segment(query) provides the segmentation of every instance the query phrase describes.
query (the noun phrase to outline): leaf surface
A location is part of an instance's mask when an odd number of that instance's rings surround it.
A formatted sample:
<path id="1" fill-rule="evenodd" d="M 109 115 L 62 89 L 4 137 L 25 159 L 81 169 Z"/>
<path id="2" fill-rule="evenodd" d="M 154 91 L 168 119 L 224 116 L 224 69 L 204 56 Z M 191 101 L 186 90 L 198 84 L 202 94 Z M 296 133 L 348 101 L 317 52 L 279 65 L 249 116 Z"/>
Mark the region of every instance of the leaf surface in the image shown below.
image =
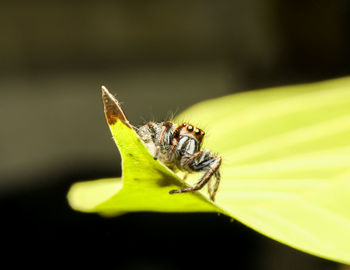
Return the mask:
<path id="1" fill-rule="evenodd" d="M 106 195 L 106 200 L 93 207 L 89 211 L 113 213 L 132 211 L 219 211 L 276 240 L 311 254 L 337 261 L 350 264 L 350 78 L 344 78 L 318 83 L 284 87 L 237 94 L 203 102 L 192 107 L 176 118 L 179 123 L 183 120 L 194 124 L 206 131 L 206 136 L 203 147 L 218 153 L 222 156 L 223 162 L 221 167 L 222 181 L 214 204 L 207 200 L 205 191 L 188 194 L 169 195 L 168 190 L 181 186 L 181 179 L 158 162 L 154 161 L 149 153 L 126 122 L 118 121 L 110 127 L 123 158 L 123 175 L 124 187 L 114 196 Z M 187 180 L 190 184 L 199 179 L 200 175 L 194 174 Z M 127 156 L 131 153 L 135 153 L 132 159 Z M 80 211 L 87 211 L 83 206 Z"/>

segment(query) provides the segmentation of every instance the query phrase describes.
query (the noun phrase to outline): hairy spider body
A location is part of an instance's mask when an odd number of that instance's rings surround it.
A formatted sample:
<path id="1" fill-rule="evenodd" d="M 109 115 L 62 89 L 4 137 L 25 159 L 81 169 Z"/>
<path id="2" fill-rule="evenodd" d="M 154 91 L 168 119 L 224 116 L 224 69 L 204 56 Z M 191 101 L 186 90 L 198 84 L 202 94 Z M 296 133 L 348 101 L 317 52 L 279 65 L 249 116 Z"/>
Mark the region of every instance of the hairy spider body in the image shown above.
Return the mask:
<path id="1" fill-rule="evenodd" d="M 188 187 L 177 190 L 171 190 L 169 194 L 177 193 L 190 192 L 201 189 L 206 184 L 208 184 L 208 191 L 210 198 L 213 202 L 220 182 L 220 175 L 219 168 L 221 164 L 221 157 L 212 153 L 208 150 L 201 150 L 201 143 L 205 134 L 203 130 L 197 128 L 190 124 L 186 123 L 176 126 L 172 121 L 167 121 L 159 123 L 150 122 L 143 126 L 137 129 L 137 133 L 154 157 L 162 162 L 168 167 L 174 171 L 179 170 L 184 171 L 189 173 L 194 172 L 204 172 L 202 178 L 192 187 Z M 215 176 L 216 180 L 213 188 L 210 184 L 210 181 L 213 175 Z"/>

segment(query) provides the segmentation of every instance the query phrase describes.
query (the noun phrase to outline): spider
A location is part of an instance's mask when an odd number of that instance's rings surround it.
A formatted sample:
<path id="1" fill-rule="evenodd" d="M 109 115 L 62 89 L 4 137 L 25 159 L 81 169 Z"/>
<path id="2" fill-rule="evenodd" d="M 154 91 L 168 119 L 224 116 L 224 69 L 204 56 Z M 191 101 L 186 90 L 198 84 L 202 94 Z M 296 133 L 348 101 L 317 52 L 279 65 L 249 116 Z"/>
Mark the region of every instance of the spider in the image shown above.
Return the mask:
<path id="1" fill-rule="evenodd" d="M 219 156 L 214 154 L 208 150 L 201 150 L 201 143 L 205 134 L 203 130 L 199 129 L 188 123 L 184 123 L 178 126 L 176 126 L 171 120 L 159 123 L 149 122 L 136 130 L 140 138 L 145 144 L 154 157 L 155 160 L 159 160 L 172 170 L 179 170 L 187 172 L 184 178 L 184 180 L 189 172 L 205 172 L 201 178 L 194 186 L 170 191 L 169 194 L 189 192 L 195 191 L 201 189 L 204 185 L 208 184 L 208 191 L 210 199 L 214 201 L 216 193 L 218 189 L 220 181 L 220 174 L 219 170 L 222 158 Z M 216 180 L 214 187 L 210 186 L 210 181 L 213 175 L 215 176 Z"/>

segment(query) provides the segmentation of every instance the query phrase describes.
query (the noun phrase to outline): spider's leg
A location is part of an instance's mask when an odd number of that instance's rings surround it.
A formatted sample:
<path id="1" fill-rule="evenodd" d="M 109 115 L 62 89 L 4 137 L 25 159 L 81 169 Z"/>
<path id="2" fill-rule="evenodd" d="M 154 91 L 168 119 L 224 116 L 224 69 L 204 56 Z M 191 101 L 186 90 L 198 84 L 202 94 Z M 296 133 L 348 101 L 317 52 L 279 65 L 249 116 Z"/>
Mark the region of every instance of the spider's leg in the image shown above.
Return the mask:
<path id="1" fill-rule="evenodd" d="M 181 125 L 174 130 L 172 134 L 172 138 L 170 142 L 171 146 L 170 150 L 169 151 L 167 159 L 170 161 L 171 160 L 174 158 L 175 151 L 178 145 L 178 144 L 180 137 L 180 133 L 181 129 L 185 126 Z"/>
<path id="2" fill-rule="evenodd" d="M 203 151 L 198 151 L 200 152 L 197 152 L 191 156 L 184 162 L 183 162 L 182 166 L 185 166 L 189 164 L 195 160 L 196 159 L 203 154 Z M 186 172 L 182 180 L 184 183 L 189 173 L 187 172 Z M 168 157 L 171 158 L 171 157 L 172 156 Z"/>
<path id="3" fill-rule="evenodd" d="M 211 200 L 213 201 L 215 200 L 215 196 L 218 189 L 221 177 L 220 172 L 218 171 L 216 171 L 214 175 L 216 179 L 215 186 L 214 184 L 214 189 L 212 193 L 209 193 Z"/>
<path id="4" fill-rule="evenodd" d="M 173 123 L 169 121 L 166 121 L 162 124 L 160 133 L 156 142 L 156 148 L 155 152 L 154 159 L 157 160 L 159 155 L 161 144 L 163 143 L 165 135 L 165 133 L 169 131 L 173 125 Z"/>
<path id="5" fill-rule="evenodd" d="M 187 187 L 182 189 L 176 190 L 172 190 L 169 192 L 170 194 L 179 193 L 192 192 L 201 189 L 211 178 L 218 170 L 221 164 L 221 157 L 218 156 L 213 158 L 209 160 L 204 161 L 200 163 L 195 166 L 193 166 L 194 171 L 195 169 L 199 171 L 209 166 L 209 168 L 200 180 L 200 181 L 196 183 L 193 187 Z M 213 200 L 213 196 L 211 196 L 211 200 Z M 214 187 L 214 192 L 216 192 L 215 189 Z M 215 198 L 215 193 L 214 196 Z"/>
<path id="6" fill-rule="evenodd" d="M 172 140 L 172 145 L 169 151 L 168 158 L 168 160 L 171 160 L 173 156 L 175 150 L 177 146 L 178 142 L 174 137 Z"/>
<path id="7" fill-rule="evenodd" d="M 203 151 L 199 151 L 195 153 L 186 160 L 183 164 L 183 166 L 185 166 L 189 164 L 195 160 L 197 158 L 203 154 Z"/>
<path id="8" fill-rule="evenodd" d="M 208 192 L 210 199 L 212 195 L 212 179 L 210 179 L 207 184 Z"/>

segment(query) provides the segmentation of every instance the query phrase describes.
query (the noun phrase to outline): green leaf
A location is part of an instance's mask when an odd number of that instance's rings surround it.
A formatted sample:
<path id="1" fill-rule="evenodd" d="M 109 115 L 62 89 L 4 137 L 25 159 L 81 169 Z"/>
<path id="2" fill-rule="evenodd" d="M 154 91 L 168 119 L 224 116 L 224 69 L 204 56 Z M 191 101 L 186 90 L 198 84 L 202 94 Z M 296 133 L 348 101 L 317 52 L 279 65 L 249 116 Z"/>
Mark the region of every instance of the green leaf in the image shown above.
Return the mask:
<path id="1" fill-rule="evenodd" d="M 106 192 L 106 201 L 86 208 L 87 202 L 74 209 L 82 211 L 94 211 L 107 214 L 131 211 L 217 211 L 225 213 L 252 228 L 276 240 L 314 255 L 344 263 L 350 263 L 350 96 L 350 78 L 345 78 L 313 84 L 283 87 L 233 95 L 199 103 L 177 117 L 176 121 L 184 120 L 195 124 L 207 132 L 203 147 L 218 153 L 222 156 L 223 162 L 221 167 L 222 179 L 214 204 L 208 200 L 205 191 L 186 194 L 169 195 L 167 191 L 181 185 L 181 180 L 161 164 L 155 161 L 133 131 L 125 118 L 109 126 L 123 157 L 123 176 L 124 186 L 121 191 L 111 197 L 110 193 Z M 80 201 L 79 192 L 75 192 L 75 197 L 72 192 L 69 201 Z M 201 176 L 194 173 L 187 182 L 192 183 Z M 85 183 L 78 188 L 83 193 Z"/>
<path id="2" fill-rule="evenodd" d="M 86 212 L 95 212 L 94 207 L 102 203 L 120 191 L 123 185 L 121 178 L 108 178 L 106 179 L 101 179 L 99 180 L 79 182 L 72 185 L 69 192 L 68 197 L 69 202 L 71 207 L 76 210 Z"/>
<path id="3" fill-rule="evenodd" d="M 154 159 L 128 122 L 114 97 L 110 95 L 107 89 L 103 88 L 103 99 L 105 106 L 105 111 L 108 124 L 122 156 L 123 183 L 121 184 L 119 179 L 111 180 L 112 182 L 107 182 L 104 179 L 99 188 L 99 181 L 89 182 L 83 182 L 74 184 L 68 194 L 68 199 L 71 206 L 76 210 L 87 212 L 98 212 L 104 215 L 117 215 L 131 211 L 151 211 L 174 212 L 202 212 L 219 211 L 207 198 L 198 192 L 191 194 L 169 195 L 169 191 L 173 189 L 177 189 L 183 186 L 183 182 L 169 169 Z M 112 185 L 111 190 L 108 190 L 108 185 Z M 97 188 L 95 193 L 93 188 Z"/>

